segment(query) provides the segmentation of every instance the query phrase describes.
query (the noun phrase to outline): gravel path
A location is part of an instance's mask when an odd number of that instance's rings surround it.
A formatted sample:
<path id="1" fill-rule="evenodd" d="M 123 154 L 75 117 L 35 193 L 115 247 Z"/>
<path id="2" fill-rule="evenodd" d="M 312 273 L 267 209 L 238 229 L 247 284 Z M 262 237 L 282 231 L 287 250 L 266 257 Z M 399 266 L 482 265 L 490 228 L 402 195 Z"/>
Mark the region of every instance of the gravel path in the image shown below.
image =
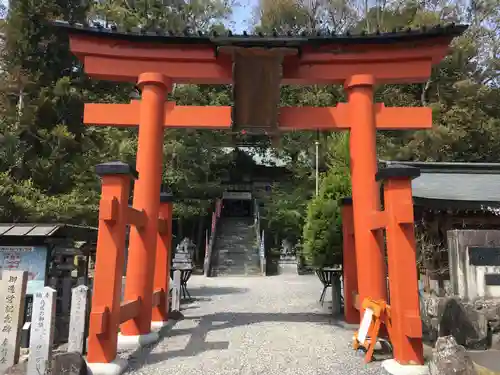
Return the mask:
<path id="1" fill-rule="evenodd" d="M 325 310 L 317 303 L 322 287 L 316 276 L 287 274 L 273 277 L 226 277 L 206 278 L 202 276 L 193 276 L 189 282 L 190 292 L 196 299 L 193 303 L 183 305 L 185 318 L 163 332 L 163 338 L 153 346 L 140 349 L 131 359 L 127 374 L 142 375 L 203 375 L 282 375 L 379 374 L 383 373 L 378 364 L 365 365 L 350 347 L 353 332 L 332 320 Z"/>

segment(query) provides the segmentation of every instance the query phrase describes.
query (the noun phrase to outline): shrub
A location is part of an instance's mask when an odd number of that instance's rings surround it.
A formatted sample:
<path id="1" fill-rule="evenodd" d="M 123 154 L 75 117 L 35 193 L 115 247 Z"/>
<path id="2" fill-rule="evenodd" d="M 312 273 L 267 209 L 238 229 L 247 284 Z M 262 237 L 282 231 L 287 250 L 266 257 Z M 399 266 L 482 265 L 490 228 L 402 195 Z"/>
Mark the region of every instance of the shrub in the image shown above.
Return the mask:
<path id="1" fill-rule="evenodd" d="M 314 267 L 324 267 L 342 263 L 342 237 L 340 207 L 340 199 L 350 195 L 351 190 L 349 169 L 347 159 L 347 151 L 348 137 L 332 137 L 330 149 L 330 167 L 327 173 L 323 176 L 318 195 L 313 198 L 309 201 L 306 220 L 303 231 L 304 245 L 304 254 L 307 262 Z"/>

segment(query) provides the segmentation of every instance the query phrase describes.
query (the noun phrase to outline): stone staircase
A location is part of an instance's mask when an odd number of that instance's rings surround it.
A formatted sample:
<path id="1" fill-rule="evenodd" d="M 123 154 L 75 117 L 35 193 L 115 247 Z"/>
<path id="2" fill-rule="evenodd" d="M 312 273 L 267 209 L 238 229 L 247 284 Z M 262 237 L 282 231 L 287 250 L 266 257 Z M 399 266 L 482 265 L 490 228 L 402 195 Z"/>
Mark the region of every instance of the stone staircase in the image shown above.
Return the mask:
<path id="1" fill-rule="evenodd" d="M 255 230 L 253 226 L 254 219 L 250 217 L 222 217 L 218 224 L 218 235 L 216 239 L 213 255 L 211 271 L 211 276 L 256 276 L 260 275 L 260 263 L 256 239 Z"/>

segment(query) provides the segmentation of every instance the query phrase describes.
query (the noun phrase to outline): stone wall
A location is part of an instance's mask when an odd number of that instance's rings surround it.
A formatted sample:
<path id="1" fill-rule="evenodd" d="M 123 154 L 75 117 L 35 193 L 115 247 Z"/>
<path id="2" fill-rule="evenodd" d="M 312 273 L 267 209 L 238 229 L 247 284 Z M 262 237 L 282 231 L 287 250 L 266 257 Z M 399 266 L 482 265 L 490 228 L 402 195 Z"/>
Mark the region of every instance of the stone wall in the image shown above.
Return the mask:
<path id="1" fill-rule="evenodd" d="M 482 350 L 492 347 L 500 349 L 500 285 L 495 285 L 500 277 L 500 230 L 452 230 L 447 232 L 450 275 L 449 288 L 441 293 L 424 293 L 422 286 L 420 291 L 421 299 L 421 313 L 423 325 L 424 339 L 433 343 L 439 337 L 452 335 L 458 343 L 468 349 Z M 434 289 L 431 284 L 428 289 Z"/>
<path id="2" fill-rule="evenodd" d="M 446 297 L 424 296 L 421 304 L 422 308 L 421 312 L 424 332 L 424 337 L 427 341 L 434 342 L 438 337 L 452 335 L 458 343 L 468 349 L 484 350 L 493 346 L 500 345 L 500 300 L 490 300 L 478 299 L 473 302 L 464 300 L 457 297 Z"/>
<path id="3" fill-rule="evenodd" d="M 500 298 L 500 230 L 452 230 L 447 232 L 448 242 L 448 248 L 450 271 L 450 277 L 453 295 L 459 296 L 461 299 L 473 301 L 478 298 Z"/>

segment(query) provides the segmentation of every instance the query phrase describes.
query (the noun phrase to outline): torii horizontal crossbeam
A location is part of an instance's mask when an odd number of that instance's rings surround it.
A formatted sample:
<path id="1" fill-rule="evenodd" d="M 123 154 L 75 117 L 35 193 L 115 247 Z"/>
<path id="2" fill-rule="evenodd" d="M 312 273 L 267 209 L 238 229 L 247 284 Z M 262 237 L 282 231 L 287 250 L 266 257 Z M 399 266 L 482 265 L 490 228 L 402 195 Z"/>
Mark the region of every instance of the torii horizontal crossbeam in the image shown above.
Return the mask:
<path id="1" fill-rule="evenodd" d="M 164 127 L 169 128 L 231 129 L 231 107 L 217 106 L 178 106 L 173 102 L 167 102 L 165 112 Z M 134 100 L 127 104 L 114 104 L 86 103 L 84 111 L 84 123 L 92 125 L 127 127 L 138 126 L 140 117 L 140 100 Z"/>
<path id="2" fill-rule="evenodd" d="M 278 119 L 280 131 L 305 130 L 346 130 L 350 128 L 349 116 L 347 103 L 340 103 L 335 107 L 281 107 Z M 231 107 L 227 106 L 178 106 L 173 102 L 168 102 L 165 111 L 164 128 L 230 129 L 232 124 Z M 412 108 L 400 107 L 386 107 L 382 104 L 375 104 L 376 122 L 377 130 L 410 130 L 432 128 L 432 109 L 419 107 Z M 138 126 L 140 117 L 140 101 L 135 100 L 128 104 L 85 104 L 84 124 L 91 125 L 129 127 Z"/>

